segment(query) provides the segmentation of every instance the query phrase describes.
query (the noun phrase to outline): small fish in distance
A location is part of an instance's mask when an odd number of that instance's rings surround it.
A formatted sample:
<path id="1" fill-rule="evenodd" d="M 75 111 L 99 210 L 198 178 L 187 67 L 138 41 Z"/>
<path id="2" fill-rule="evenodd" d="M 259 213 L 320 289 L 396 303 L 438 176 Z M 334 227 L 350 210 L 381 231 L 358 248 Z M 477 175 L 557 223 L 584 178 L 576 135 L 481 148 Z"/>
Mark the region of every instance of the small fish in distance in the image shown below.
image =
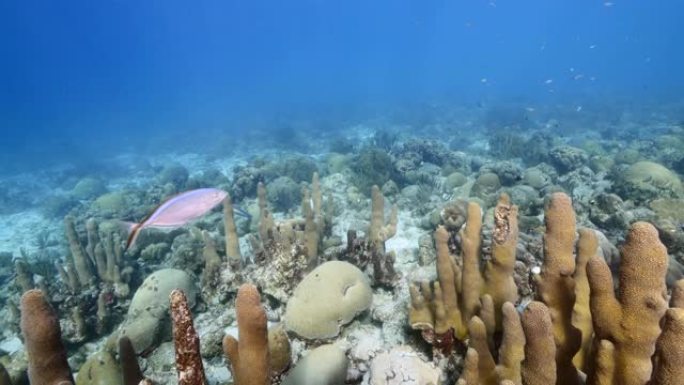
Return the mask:
<path id="1" fill-rule="evenodd" d="M 195 219 L 199 218 L 209 212 L 219 204 L 227 197 L 228 193 L 220 189 L 212 188 L 201 188 L 181 193 L 170 198 L 165 201 L 156 208 L 145 218 L 139 223 L 127 223 L 129 234 L 125 249 L 126 251 L 133 246 L 141 230 L 148 228 L 163 228 L 170 229 L 180 227 Z M 234 211 L 238 214 L 250 218 L 252 218 L 247 212 L 235 206 Z"/>

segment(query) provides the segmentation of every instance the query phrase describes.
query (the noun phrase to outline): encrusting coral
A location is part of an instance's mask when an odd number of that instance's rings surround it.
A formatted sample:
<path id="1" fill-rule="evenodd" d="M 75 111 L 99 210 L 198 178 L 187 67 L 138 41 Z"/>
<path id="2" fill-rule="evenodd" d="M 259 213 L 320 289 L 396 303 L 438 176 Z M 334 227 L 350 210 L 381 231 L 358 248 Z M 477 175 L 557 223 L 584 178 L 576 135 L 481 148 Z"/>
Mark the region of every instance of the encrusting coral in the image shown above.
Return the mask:
<path id="1" fill-rule="evenodd" d="M 189 305 L 185 294 L 179 290 L 173 290 L 170 295 L 170 309 L 173 328 L 173 335 L 175 351 L 175 359 L 178 376 L 178 385 L 204 385 L 206 382 L 200 350 L 200 341 L 194 327 Z"/>

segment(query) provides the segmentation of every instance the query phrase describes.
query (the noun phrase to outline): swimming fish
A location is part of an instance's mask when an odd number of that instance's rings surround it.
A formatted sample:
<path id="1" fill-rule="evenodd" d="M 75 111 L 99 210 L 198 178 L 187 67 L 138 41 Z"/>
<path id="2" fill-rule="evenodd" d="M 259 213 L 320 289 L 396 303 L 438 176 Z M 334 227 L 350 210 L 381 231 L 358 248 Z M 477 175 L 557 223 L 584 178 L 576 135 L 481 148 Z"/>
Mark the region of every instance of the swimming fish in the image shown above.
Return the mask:
<path id="1" fill-rule="evenodd" d="M 209 212 L 224 200 L 229 193 L 220 189 L 212 188 L 201 188 L 184 192 L 174 196 L 168 199 L 161 204 L 139 223 L 128 223 L 129 234 L 125 249 L 126 250 L 133 246 L 141 230 L 148 228 L 163 228 L 170 229 L 180 227 L 195 219 L 199 218 Z M 248 213 L 239 208 L 235 208 L 235 212 L 240 215 L 251 217 Z"/>

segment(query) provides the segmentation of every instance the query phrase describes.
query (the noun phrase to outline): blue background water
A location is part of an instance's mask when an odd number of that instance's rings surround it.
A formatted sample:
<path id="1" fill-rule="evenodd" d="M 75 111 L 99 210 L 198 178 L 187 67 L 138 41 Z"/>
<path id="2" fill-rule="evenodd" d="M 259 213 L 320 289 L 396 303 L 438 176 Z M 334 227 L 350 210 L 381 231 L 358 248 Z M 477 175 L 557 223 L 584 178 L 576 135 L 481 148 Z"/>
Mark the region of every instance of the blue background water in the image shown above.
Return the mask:
<path id="1" fill-rule="evenodd" d="M 156 143 L 167 143 L 194 137 L 209 140 L 216 135 L 240 135 L 256 119 L 285 115 L 302 117 L 363 110 L 366 115 L 412 103 L 433 102 L 472 105 L 523 99 L 525 103 L 668 102 L 680 99 L 684 85 L 684 24 L 684 2 L 676 0 L 588 1 L 322 1 L 73 1 L 60 2 L 40 1 L 7 1 L 0 3 L 0 115 L 2 171 L 68 158 L 87 160 L 103 154 L 132 149 L 154 151 Z"/>

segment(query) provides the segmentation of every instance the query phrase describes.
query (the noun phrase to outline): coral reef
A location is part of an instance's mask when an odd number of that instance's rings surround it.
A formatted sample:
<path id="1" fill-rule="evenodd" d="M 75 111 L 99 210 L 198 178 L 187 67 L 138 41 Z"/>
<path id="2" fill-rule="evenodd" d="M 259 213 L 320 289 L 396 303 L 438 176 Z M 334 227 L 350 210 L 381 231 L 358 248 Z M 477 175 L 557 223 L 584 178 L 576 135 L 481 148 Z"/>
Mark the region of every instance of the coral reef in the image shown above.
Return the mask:
<path id="1" fill-rule="evenodd" d="M 77 173 L 59 181 L 59 193 L 41 196 L 41 204 L 66 213 L 63 242 L 51 226 L 35 232 L 20 248 L 0 249 L 0 279 L 3 283 L 0 346 L 0 383 L 26 384 L 27 373 L 31 384 L 286 384 L 432 384 L 487 385 L 680 384 L 684 351 L 684 219 L 678 130 L 665 130 L 651 141 L 626 133 L 559 136 L 556 131 L 569 129 L 550 116 L 545 122 L 522 108 L 483 111 L 485 121 L 416 122 L 437 138 L 413 138 L 410 128 L 351 126 L 349 134 L 298 144 L 299 149 L 334 147 L 343 154 L 295 154 L 285 151 L 233 158 L 175 157 L 132 169 L 131 181 Z M 125 233 L 118 220 L 137 220 L 168 195 L 203 186 L 216 186 L 229 192 L 222 208 L 179 228 L 146 230 L 133 249 L 124 250 Z M 281 134 L 296 142 L 305 134 L 288 125 Z M 487 136 L 472 129 L 477 123 L 489 126 Z"/>
<path id="2" fill-rule="evenodd" d="M 370 191 L 371 186 L 376 185 L 382 185 L 392 179 L 396 178 L 396 173 L 402 171 L 404 166 L 393 164 L 392 159 L 386 152 L 378 148 L 370 147 L 363 148 L 351 163 L 351 168 L 354 172 L 353 182 L 361 192 Z"/>

